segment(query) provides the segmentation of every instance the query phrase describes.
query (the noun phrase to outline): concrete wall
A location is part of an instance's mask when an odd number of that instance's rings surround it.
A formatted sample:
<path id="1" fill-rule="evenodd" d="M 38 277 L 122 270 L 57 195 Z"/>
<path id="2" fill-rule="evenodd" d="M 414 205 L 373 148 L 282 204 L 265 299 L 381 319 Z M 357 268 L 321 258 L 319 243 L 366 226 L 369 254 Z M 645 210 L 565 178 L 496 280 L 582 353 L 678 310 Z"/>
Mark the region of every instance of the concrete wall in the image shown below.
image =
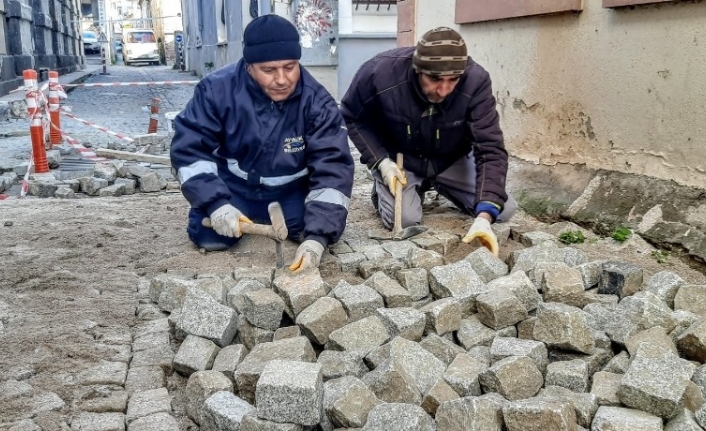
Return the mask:
<path id="1" fill-rule="evenodd" d="M 490 72 L 508 148 L 511 154 L 523 160 L 545 165 L 563 164 L 584 165 L 588 168 L 643 175 L 676 182 L 681 185 L 704 188 L 706 179 L 706 57 L 706 2 L 677 2 L 617 9 L 603 9 L 600 1 L 586 1 L 580 14 L 533 17 L 463 25 L 453 24 L 455 0 L 416 1 L 414 39 L 433 27 L 444 25 L 458 29 L 469 45 L 469 54 Z"/>
<path id="2" fill-rule="evenodd" d="M 22 84 L 22 72 L 26 69 L 34 69 L 40 71 L 56 70 L 63 74 L 72 72 L 83 68 L 85 64 L 79 27 L 80 5 L 79 0 L 6 0 L 0 3 L 0 53 L 0 95 L 4 95 Z M 39 77 L 46 79 L 46 72 Z"/>

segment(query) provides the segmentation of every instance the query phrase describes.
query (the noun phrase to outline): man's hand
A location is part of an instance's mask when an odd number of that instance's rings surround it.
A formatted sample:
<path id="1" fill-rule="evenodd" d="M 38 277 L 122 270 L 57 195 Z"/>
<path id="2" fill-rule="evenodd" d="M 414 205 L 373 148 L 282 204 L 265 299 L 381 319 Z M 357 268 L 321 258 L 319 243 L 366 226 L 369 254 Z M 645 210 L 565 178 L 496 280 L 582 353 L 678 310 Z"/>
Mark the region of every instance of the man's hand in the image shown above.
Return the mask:
<path id="1" fill-rule="evenodd" d="M 474 239 L 478 239 L 482 245 L 491 251 L 495 256 L 499 256 L 499 247 L 496 235 L 491 228 L 490 222 L 485 217 L 478 216 L 471 226 L 468 232 L 464 237 L 462 241 L 467 244 L 471 243 Z"/>
<path id="2" fill-rule="evenodd" d="M 400 169 L 395 162 L 388 158 L 386 158 L 379 163 L 378 168 L 385 184 L 389 187 L 391 193 L 394 197 L 396 193 L 396 184 L 398 180 L 403 186 L 407 184 L 406 174 Z"/>
<path id="3" fill-rule="evenodd" d="M 240 227 L 240 223 L 253 223 L 250 219 L 242 214 L 239 210 L 230 204 L 226 204 L 215 210 L 211 215 L 210 220 L 211 226 L 218 234 L 229 237 L 239 238 L 242 234 Z"/>
<path id="4" fill-rule="evenodd" d="M 305 269 L 318 267 L 325 247 L 317 241 L 313 240 L 305 240 L 298 248 L 295 255 L 294 262 L 290 265 L 289 269 L 295 273 L 297 273 Z"/>

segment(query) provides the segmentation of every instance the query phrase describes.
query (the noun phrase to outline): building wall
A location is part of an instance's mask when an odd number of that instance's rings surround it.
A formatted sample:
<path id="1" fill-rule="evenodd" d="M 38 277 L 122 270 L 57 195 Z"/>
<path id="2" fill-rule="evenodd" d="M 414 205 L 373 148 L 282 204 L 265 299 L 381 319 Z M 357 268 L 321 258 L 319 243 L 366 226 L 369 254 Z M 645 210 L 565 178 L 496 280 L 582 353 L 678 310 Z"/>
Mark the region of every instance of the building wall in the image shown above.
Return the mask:
<path id="1" fill-rule="evenodd" d="M 75 71 L 84 67 L 85 61 L 83 54 L 79 21 L 80 13 L 80 0 L 6 0 L 0 3 L 0 96 L 22 85 L 22 74 L 24 69 L 34 69 L 40 71 L 55 70 L 63 74 Z M 46 78 L 45 73 L 39 76 Z"/>
<path id="2" fill-rule="evenodd" d="M 683 185 L 703 188 L 706 183 L 706 85 L 706 2 L 676 2 L 616 9 L 603 8 L 598 0 L 584 2 L 582 13 L 520 18 L 471 24 L 454 24 L 455 0 L 417 1 L 415 7 L 415 39 L 429 29 L 442 25 L 454 27 L 463 35 L 469 46 L 469 54 L 490 72 L 509 152 L 520 159 L 546 165 L 565 163 L 671 180 Z"/>

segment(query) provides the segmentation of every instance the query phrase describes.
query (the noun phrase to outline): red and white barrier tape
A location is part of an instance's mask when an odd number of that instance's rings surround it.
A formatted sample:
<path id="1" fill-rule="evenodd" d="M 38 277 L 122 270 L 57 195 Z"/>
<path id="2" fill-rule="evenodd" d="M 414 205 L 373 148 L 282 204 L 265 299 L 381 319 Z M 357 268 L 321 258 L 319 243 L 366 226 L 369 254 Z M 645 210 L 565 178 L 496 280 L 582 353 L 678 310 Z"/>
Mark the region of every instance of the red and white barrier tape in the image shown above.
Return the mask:
<path id="1" fill-rule="evenodd" d="M 131 143 L 135 143 L 135 140 L 121 133 L 115 132 L 110 130 L 105 127 L 99 125 L 80 118 L 68 112 L 67 108 L 62 108 L 64 115 L 75 120 L 108 134 L 117 138 L 125 141 Z"/>
<path id="2" fill-rule="evenodd" d="M 91 83 L 69 84 L 63 85 L 66 87 L 102 87 L 125 86 L 147 86 L 170 85 L 194 85 L 201 81 L 162 81 L 140 82 L 132 82 L 110 83 Z"/>

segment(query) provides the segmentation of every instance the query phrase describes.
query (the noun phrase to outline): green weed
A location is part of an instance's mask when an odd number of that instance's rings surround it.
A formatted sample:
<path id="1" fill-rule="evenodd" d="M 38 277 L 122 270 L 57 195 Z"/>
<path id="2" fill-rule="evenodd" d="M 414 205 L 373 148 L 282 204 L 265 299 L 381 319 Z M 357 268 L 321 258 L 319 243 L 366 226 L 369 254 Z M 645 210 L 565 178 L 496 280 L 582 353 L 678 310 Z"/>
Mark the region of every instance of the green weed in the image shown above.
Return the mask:
<path id="1" fill-rule="evenodd" d="M 580 244 L 584 243 L 586 239 L 584 235 L 581 231 L 568 231 L 560 234 L 559 239 L 562 243 L 567 244 Z"/>

